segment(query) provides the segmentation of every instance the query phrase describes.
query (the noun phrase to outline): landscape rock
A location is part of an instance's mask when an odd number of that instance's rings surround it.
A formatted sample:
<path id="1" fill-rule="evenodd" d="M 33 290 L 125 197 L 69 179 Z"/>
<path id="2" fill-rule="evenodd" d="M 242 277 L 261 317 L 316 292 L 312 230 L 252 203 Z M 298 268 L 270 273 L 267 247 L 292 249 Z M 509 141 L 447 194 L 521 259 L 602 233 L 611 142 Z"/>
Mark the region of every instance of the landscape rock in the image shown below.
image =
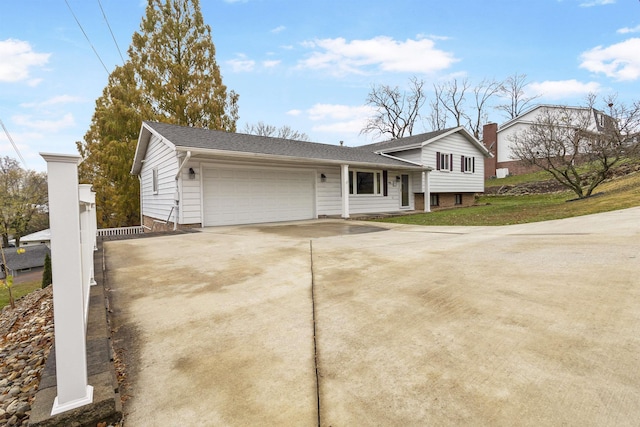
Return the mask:
<path id="1" fill-rule="evenodd" d="M 53 313 L 52 286 L 42 290 L 38 290 L 16 301 L 16 309 L 3 309 L 0 318 L 0 373 L 3 377 L 0 381 L 0 425 L 15 426 L 27 426 L 32 403 L 39 384 L 40 377 L 53 343 Z"/>

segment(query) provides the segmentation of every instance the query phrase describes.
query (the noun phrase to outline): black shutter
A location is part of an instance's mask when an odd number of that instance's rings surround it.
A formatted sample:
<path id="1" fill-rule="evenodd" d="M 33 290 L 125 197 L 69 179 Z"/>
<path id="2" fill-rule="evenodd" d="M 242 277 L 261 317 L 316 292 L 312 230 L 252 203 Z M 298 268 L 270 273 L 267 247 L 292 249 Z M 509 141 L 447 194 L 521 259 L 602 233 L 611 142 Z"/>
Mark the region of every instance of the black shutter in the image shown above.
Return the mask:
<path id="1" fill-rule="evenodd" d="M 461 156 L 461 167 L 460 171 L 463 172 L 465 172 L 465 156 Z"/>
<path id="2" fill-rule="evenodd" d="M 440 152 L 436 152 L 436 170 L 440 170 L 441 169 L 440 160 L 441 155 Z"/>
<path id="3" fill-rule="evenodd" d="M 475 173 L 475 157 L 473 157 L 472 160 L 472 172 Z"/>
<path id="4" fill-rule="evenodd" d="M 453 154 L 450 154 L 449 165 L 449 170 L 452 171 L 453 171 Z"/>
<path id="5" fill-rule="evenodd" d="M 383 184 L 383 196 L 388 196 L 388 172 L 387 170 L 383 170 L 382 174 Z"/>

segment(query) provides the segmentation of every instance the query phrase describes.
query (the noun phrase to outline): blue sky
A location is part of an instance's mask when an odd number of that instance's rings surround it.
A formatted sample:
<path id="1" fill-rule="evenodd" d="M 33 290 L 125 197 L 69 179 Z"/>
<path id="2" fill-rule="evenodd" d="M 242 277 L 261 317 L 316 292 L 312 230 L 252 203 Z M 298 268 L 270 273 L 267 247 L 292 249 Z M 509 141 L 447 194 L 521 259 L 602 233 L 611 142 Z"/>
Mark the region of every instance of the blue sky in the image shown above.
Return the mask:
<path id="1" fill-rule="evenodd" d="M 424 80 L 431 100 L 433 84 L 466 78 L 474 85 L 487 77 L 500 80 L 516 73 L 527 74 L 529 95 L 542 95 L 536 102 L 573 105 L 582 105 L 588 92 L 617 93 L 621 102 L 640 100 L 640 2 L 636 0 L 393 0 L 303 0 L 200 0 L 205 22 L 210 26 L 224 83 L 240 95 L 239 132 L 248 123 L 263 122 L 277 126 L 288 125 L 309 135 L 312 141 L 358 145 L 381 139 L 358 134 L 370 112 L 364 103 L 372 85 L 383 84 L 405 88 L 411 75 Z M 82 139 L 89 126 L 96 99 L 102 94 L 109 72 L 122 61 L 100 8 L 101 4 L 125 60 L 133 32 L 138 30 L 147 1 L 133 0 L 67 0 L 105 66 L 101 64 L 64 0 L 3 1 L 0 17 L 0 116 L 30 169 L 45 170 L 46 165 L 37 152 L 76 153 L 75 142 Z M 0 131 L 0 156 L 18 157 L 4 133 Z M 490 109 L 490 120 L 500 123 L 506 119 L 498 110 Z M 429 130 L 419 123 L 413 133 Z"/>

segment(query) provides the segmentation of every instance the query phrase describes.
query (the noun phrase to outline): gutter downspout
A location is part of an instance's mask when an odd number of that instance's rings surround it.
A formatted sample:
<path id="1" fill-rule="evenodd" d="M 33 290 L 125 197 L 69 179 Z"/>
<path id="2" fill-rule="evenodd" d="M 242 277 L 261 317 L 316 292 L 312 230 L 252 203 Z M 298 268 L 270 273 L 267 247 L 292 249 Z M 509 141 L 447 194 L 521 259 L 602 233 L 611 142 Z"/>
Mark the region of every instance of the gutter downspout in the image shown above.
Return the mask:
<path id="1" fill-rule="evenodd" d="M 180 165 L 175 176 L 176 187 L 176 191 L 174 199 L 175 201 L 175 210 L 176 212 L 174 218 L 174 225 L 173 230 L 176 231 L 177 229 L 177 225 L 179 210 L 180 197 L 179 190 L 179 178 L 182 170 L 187 163 L 191 157 L 191 151 L 187 151 L 186 155 L 184 159 Z"/>

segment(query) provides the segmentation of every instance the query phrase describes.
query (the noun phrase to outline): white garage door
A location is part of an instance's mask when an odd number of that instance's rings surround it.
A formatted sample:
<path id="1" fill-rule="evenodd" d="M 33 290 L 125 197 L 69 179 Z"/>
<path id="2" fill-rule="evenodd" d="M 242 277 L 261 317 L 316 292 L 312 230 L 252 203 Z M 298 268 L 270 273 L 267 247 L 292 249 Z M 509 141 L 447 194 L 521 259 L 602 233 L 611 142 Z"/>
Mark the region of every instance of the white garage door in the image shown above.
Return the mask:
<path id="1" fill-rule="evenodd" d="M 204 226 L 244 224 L 309 219 L 314 218 L 315 195 L 314 190 L 314 177 L 312 172 L 263 169 L 225 168 L 204 168 L 203 172 Z"/>

